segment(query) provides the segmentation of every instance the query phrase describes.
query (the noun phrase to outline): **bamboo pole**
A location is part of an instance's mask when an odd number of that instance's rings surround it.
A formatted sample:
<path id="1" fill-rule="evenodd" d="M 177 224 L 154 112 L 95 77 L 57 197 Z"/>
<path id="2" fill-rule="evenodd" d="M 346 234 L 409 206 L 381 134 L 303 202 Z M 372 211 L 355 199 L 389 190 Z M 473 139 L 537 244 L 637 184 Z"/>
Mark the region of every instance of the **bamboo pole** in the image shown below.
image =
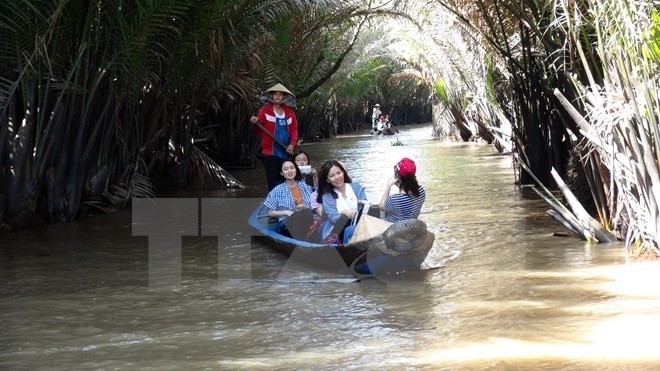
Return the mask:
<path id="1" fill-rule="evenodd" d="M 283 143 L 280 139 L 277 138 L 269 131 L 263 126 L 260 123 L 256 122 L 258 123 L 253 123 L 255 126 L 261 130 L 272 139 L 274 140 L 274 142 L 281 146 L 285 151 L 287 147 L 287 145 Z"/>

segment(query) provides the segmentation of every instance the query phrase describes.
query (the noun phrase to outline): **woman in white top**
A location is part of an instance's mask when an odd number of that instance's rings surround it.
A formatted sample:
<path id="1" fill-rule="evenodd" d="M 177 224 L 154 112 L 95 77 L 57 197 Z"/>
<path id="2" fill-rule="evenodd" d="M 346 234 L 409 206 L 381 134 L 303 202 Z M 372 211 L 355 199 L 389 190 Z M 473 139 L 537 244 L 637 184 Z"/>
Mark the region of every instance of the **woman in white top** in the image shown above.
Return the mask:
<path id="1" fill-rule="evenodd" d="M 344 215 L 350 220 L 354 219 L 358 213 L 358 204 L 367 202 L 365 189 L 357 183 L 353 183 L 342 164 L 339 161 L 331 160 L 324 163 L 320 168 L 318 172 L 318 181 L 319 183 L 317 201 L 322 203 L 323 211 L 323 223 L 321 227 L 321 235 L 324 240 L 329 237 L 336 224 L 342 220 L 339 216 Z M 349 226 L 344 229 L 342 242 L 347 244 L 353 234 L 354 226 Z"/>

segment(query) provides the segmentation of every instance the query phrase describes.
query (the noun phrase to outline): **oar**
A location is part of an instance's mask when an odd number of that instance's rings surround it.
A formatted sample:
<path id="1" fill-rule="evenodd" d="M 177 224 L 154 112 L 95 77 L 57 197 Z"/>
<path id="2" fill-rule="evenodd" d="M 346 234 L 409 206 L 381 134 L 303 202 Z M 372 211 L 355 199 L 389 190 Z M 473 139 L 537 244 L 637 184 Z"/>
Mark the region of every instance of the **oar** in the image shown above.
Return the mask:
<path id="1" fill-rule="evenodd" d="M 280 146 L 286 151 L 287 147 L 287 145 L 283 143 L 280 139 L 276 138 L 272 133 L 259 123 L 257 121 L 256 123 L 252 123 L 256 126 L 266 134 L 272 139 L 273 139 L 275 143 L 276 143 Z"/>

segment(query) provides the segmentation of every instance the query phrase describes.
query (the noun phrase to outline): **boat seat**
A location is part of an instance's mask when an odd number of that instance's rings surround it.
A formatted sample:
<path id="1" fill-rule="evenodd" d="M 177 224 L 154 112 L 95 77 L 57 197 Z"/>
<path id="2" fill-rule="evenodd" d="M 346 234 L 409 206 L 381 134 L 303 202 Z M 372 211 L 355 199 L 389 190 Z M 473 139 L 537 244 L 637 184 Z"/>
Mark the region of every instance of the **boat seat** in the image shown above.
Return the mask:
<path id="1" fill-rule="evenodd" d="M 364 205 L 359 205 L 358 210 L 357 219 L 353 220 L 352 223 L 353 225 L 357 225 L 361 219 L 362 215 L 368 215 L 376 218 L 380 218 L 380 210 L 378 206 L 379 205 L 374 205 L 366 204 Z"/>
<path id="2" fill-rule="evenodd" d="M 377 218 L 380 218 L 380 210 L 378 205 L 370 205 L 370 206 L 367 212 L 367 215 Z"/>
<path id="3" fill-rule="evenodd" d="M 351 220 L 348 216 L 344 214 L 340 214 L 333 228 L 330 233 L 331 234 L 335 234 L 340 235 L 343 230 L 346 226 L 350 225 L 351 221 Z"/>
<path id="4" fill-rule="evenodd" d="M 290 233 L 292 238 L 302 241 L 306 239 L 309 233 L 310 229 L 314 222 L 314 215 L 311 209 L 306 208 L 295 212 L 285 219 L 285 225 Z"/>

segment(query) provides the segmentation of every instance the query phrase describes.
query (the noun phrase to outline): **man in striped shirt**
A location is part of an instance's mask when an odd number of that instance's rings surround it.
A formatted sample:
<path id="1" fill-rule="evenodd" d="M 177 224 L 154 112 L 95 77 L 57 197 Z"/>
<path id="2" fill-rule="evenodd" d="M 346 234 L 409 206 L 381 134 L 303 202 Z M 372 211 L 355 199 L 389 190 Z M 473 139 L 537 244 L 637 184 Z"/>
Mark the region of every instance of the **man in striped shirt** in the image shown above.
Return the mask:
<path id="1" fill-rule="evenodd" d="M 379 205 L 380 210 L 385 212 L 385 220 L 394 223 L 402 220 L 411 219 L 417 219 L 424 202 L 426 194 L 424 188 L 418 184 L 416 177 L 416 166 L 414 161 L 408 158 L 404 158 L 394 166 L 395 175 L 389 179 Z M 390 195 L 390 190 L 393 185 L 397 185 L 399 189 L 398 193 Z"/>

